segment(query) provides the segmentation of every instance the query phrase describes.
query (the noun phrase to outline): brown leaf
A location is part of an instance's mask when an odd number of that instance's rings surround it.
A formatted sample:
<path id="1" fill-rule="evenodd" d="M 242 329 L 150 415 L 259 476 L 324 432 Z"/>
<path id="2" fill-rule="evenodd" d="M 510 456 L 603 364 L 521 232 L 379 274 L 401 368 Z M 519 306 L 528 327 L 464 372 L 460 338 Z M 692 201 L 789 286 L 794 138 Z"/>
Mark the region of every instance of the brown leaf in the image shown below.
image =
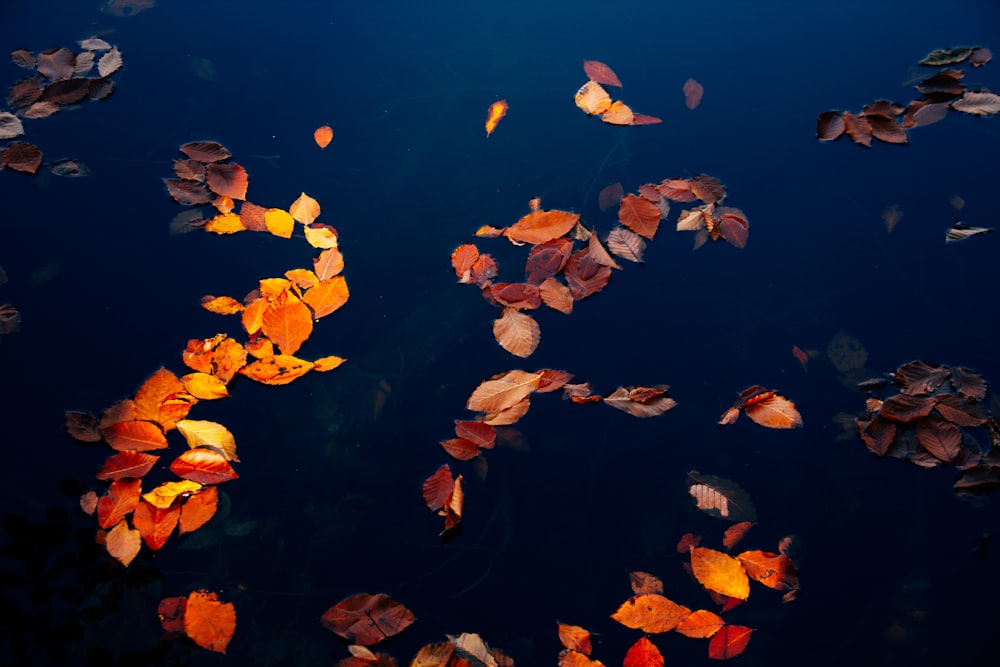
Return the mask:
<path id="1" fill-rule="evenodd" d="M 186 156 L 197 161 L 207 163 L 215 162 L 227 159 L 231 156 L 231 153 L 219 143 L 212 141 L 195 141 L 183 144 L 180 149 Z"/>
<path id="2" fill-rule="evenodd" d="M 508 306 L 493 324 L 494 337 L 501 346 L 510 353 L 523 358 L 531 355 L 537 347 L 540 341 L 540 329 L 536 321 L 529 315 L 518 311 Z"/>
<path id="3" fill-rule="evenodd" d="M 840 137 L 844 132 L 846 128 L 845 122 L 839 111 L 823 111 L 819 116 L 817 122 L 817 136 L 820 141 L 831 141 Z"/>
<path id="4" fill-rule="evenodd" d="M 216 194 L 229 197 L 235 200 L 245 200 L 248 187 L 248 178 L 247 173 L 242 166 L 234 163 L 211 163 L 206 166 L 206 182 L 210 190 Z"/>
<path id="5" fill-rule="evenodd" d="M 609 234 L 606 240 L 610 252 L 627 260 L 639 263 L 643 262 L 643 256 L 646 246 L 645 241 L 636 233 L 623 227 L 616 227 Z"/>
<path id="6" fill-rule="evenodd" d="M 348 597 L 329 608 L 321 617 L 321 623 L 327 629 L 353 643 L 370 646 L 402 632 L 417 619 L 410 610 L 387 595 L 379 594 L 360 594 Z"/>
<path id="7" fill-rule="evenodd" d="M 621 88 L 622 84 L 616 74 L 609 66 L 602 62 L 594 60 L 586 60 L 583 64 L 584 71 L 590 79 L 601 84 L 609 85 Z"/>
<path id="8" fill-rule="evenodd" d="M 542 373 L 530 373 L 518 370 L 512 370 L 483 382 L 477 387 L 469 398 L 466 406 L 468 410 L 492 413 L 497 413 L 514 406 L 534 391 L 538 386 L 542 377 Z"/>
<path id="9" fill-rule="evenodd" d="M 660 219 L 660 210 L 658 206 L 645 199 L 629 193 L 620 202 L 618 217 L 620 222 L 626 227 L 637 234 L 648 239 L 653 239 L 657 230 Z"/>
<path id="10" fill-rule="evenodd" d="M 683 90 L 685 97 L 685 103 L 688 109 L 694 109 L 698 107 L 703 97 L 704 89 L 700 83 L 692 78 L 690 78 L 684 83 Z"/>
<path id="11" fill-rule="evenodd" d="M 660 415 L 676 406 L 677 402 L 665 395 L 667 385 L 657 385 L 656 390 L 650 395 L 643 392 L 636 393 L 639 388 L 633 387 L 619 387 L 611 394 L 603 398 L 604 402 L 635 417 L 646 418 Z"/>
<path id="12" fill-rule="evenodd" d="M 849 112 L 844 112 L 843 116 L 846 132 L 854 142 L 867 147 L 871 147 L 872 135 L 872 128 L 869 120 L 865 117 L 856 115 Z"/>
<path id="13" fill-rule="evenodd" d="M 31 174 L 35 174 L 42 161 L 42 154 L 40 150 L 32 144 L 24 142 L 12 142 L 5 147 L 0 155 L 8 168 L 19 171 Z"/>

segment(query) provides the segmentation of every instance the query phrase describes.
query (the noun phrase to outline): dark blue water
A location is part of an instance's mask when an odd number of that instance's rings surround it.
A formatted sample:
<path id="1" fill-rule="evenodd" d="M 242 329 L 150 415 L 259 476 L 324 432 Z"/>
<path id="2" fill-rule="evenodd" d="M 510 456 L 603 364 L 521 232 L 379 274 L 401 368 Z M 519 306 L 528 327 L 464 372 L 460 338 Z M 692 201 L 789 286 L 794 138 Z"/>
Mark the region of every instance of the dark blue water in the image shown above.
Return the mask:
<path id="1" fill-rule="evenodd" d="M 689 469 L 733 479 L 750 492 L 761 520 L 741 546 L 771 550 L 788 533 L 800 537 L 801 595 L 789 605 L 761 586 L 725 619 L 756 629 L 742 662 L 756 664 L 972 665 L 990 659 L 1000 581 L 996 562 L 971 555 L 983 533 L 1000 529 L 995 503 L 962 501 L 953 494 L 954 468 L 925 469 L 873 456 L 832 418 L 863 409 L 864 395 L 843 384 L 824 350 L 843 331 L 868 350 L 862 376 L 885 373 L 912 359 L 971 367 L 996 383 L 997 238 L 988 235 L 945 246 L 944 231 L 957 220 L 994 227 L 998 121 L 958 114 L 910 133 L 910 146 L 817 142 L 814 121 L 826 109 L 856 110 L 877 98 L 909 103 L 918 60 L 932 49 L 971 43 L 999 49 L 1000 10 L 986 1 L 801 4 L 754 2 L 647 3 L 164 3 L 125 19 L 108 16 L 89 3 L 10 2 L 2 9 L 0 48 L 42 51 L 97 33 L 120 48 L 126 60 L 111 97 L 24 124 L 46 159 L 76 158 L 91 167 L 88 179 L 0 172 L 0 262 L 9 277 L 0 298 L 22 311 L 23 330 L 1 338 L 5 609 L 31 620 L 4 628 L 0 649 L 18 664 L 211 664 L 220 659 L 180 642 L 162 643 L 155 607 L 160 599 L 205 587 L 234 603 L 240 620 L 226 660 L 242 665 L 329 664 L 348 655 L 344 643 L 317 622 L 326 608 L 354 592 L 387 592 L 416 612 L 418 623 L 382 648 L 406 665 L 422 644 L 473 631 L 526 666 L 557 663 L 556 620 L 596 632 L 594 657 L 612 666 L 639 636 L 608 617 L 631 594 L 626 573 L 639 568 L 663 577 L 667 596 L 692 608 L 715 608 L 683 570 L 674 546 L 682 533 L 698 532 L 716 547 L 726 524 L 695 511 L 684 484 Z M 342 355 L 348 364 L 277 388 L 236 379 L 229 400 L 198 404 L 191 417 L 223 422 L 237 437 L 240 479 L 223 486 L 232 514 L 185 539 L 174 537 L 154 557 L 146 548 L 127 571 L 90 545 L 97 522 L 78 511 L 76 492 L 104 487 L 91 477 L 107 450 L 77 445 L 62 432 L 65 409 L 103 410 L 161 366 L 186 373 L 179 356 L 188 340 L 238 330 L 238 323 L 200 309 L 203 294 L 245 295 L 260 279 L 309 265 L 315 252 L 299 239 L 167 233 L 178 207 L 162 189 L 180 144 L 196 138 L 220 141 L 248 171 L 250 201 L 285 208 L 304 190 L 322 204 L 321 220 L 338 228 L 352 298 L 342 310 L 319 322 L 302 356 Z M 605 234 L 616 219 L 596 206 L 599 189 L 618 180 L 626 188 L 700 173 L 720 178 L 751 224 L 747 249 L 712 243 L 692 253 L 690 235 L 673 232 L 677 205 L 638 266 L 630 264 L 570 315 L 538 311 L 543 342 L 528 361 L 509 356 L 491 338 L 494 310 L 469 286 L 456 285 L 448 255 L 471 240 L 500 261 L 501 279 L 518 280 L 527 249 L 470 237 L 479 225 L 510 226 L 538 195 L 546 207 L 573 210 Z M 490 451 L 485 481 L 467 464 L 450 462 L 468 481 L 463 531 L 444 543 L 420 498 L 420 484 L 448 458 L 439 448 L 478 382 L 507 369 L 564 368 L 606 395 L 619 385 L 666 383 L 680 406 L 655 419 L 638 420 L 601 405 L 578 406 L 541 394 L 516 426 L 527 448 Z M 613 95 L 663 124 L 620 129 L 587 117 L 572 105 L 586 58 L 607 62 L 625 82 Z M 799 405 L 806 427 L 793 432 L 715 423 L 741 390 L 754 383 L 776 388 Z M 669 664 L 706 664 L 708 642 L 667 634 L 653 637 Z M 482 129 L 488 105 L 504 97 L 511 109 L 489 140 Z M 1000 79 L 996 62 L 968 73 L 965 80 L 996 90 Z M 700 107 L 686 109 L 681 88 L 690 76 L 706 87 Z M 335 129 L 333 144 L 319 152 L 310 135 L 323 123 Z M 805 374 L 790 353 L 792 345 L 819 351 Z M 879 215 L 895 203 L 905 216 L 889 235 Z M 9 85 L 27 73 L 7 62 L 0 71 Z M 376 416 L 379 381 L 392 389 Z M 210 60 L 215 74 L 191 68 Z"/>

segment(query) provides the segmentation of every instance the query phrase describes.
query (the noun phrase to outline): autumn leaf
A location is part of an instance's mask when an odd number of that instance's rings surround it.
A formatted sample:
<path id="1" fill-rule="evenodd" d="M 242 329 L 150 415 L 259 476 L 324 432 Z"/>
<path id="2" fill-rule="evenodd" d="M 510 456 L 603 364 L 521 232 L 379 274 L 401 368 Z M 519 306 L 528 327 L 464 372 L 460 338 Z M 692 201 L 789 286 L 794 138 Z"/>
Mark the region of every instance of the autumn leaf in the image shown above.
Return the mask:
<path id="1" fill-rule="evenodd" d="M 280 350 L 283 355 L 293 355 L 311 335 L 313 327 L 313 318 L 309 308 L 301 301 L 293 295 L 286 291 L 267 307 L 262 316 L 261 330 Z"/>
<path id="2" fill-rule="evenodd" d="M 101 431 L 110 446 L 118 451 L 129 450 L 145 451 L 166 448 L 168 444 L 162 429 L 159 425 L 150 421 L 139 421 L 125 421 L 112 424 Z"/>
<path id="3" fill-rule="evenodd" d="M 691 549 L 691 565 L 694 576 L 706 589 L 728 597 L 746 600 L 749 595 L 749 580 L 746 572 L 738 560 L 724 553 L 710 549 L 697 547 Z"/>
<path id="4" fill-rule="evenodd" d="M 675 630 L 682 635 L 692 638 L 707 638 L 713 636 L 725 623 L 723 619 L 715 613 L 705 610 L 696 610 L 678 624 Z"/>
<path id="5" fill-rule="evenodd" d="M 577 651 L 585 655 L 590 655 L 592 649 L 590 632 L 580 626 L 558 623 L 558 634 L 560 642 L 565 648 Z"/>
<path id="6" fill-rule="evenodd" d="M 237 478 L 238 476 L 223 454 L 211 449 L 200 447 L 199 448 L 186 450 L 171 463 L 170 470 L 179 477 L 197 482 L 201 484 L 217 484 Z"/>
<path id="7" fill-rule="evenodd" d="M 349 290 L 345 278 L 339 274 L 335 276 L 321 280 L 315 285 L 309 288 L 303 295 L 302 300 L 311 311 L 313 318 L 318 319 L 333 313 L 345 304 L 349 298 Z"/>
<path id="8" fill-rule="evenodd" d="M 689 494 L 696 500 L 697 508 L 709 515 L 734 521 L 741 522 L 745 521 L 756 522 L 757 514 L 748 493 L 737 484 L 727 479 L 710 475 L 702 475 L 692 470 L 689 474 L 690 481 L 689 488 Z"/>
<path id="9" fill-rule="evenodd" d="M 206 166 L 206 183 L 211 191 L 218 195 L 228 197 L 237 200 L 245 200 L 248 187 L 248 175 L 243 167 L 234 163 L 211 163 Z"/>
<path id="10" fill-rule="evenodd" d="M 239 373 L 264 384 L 273 385 L 280 385 L 287 384 L 304 375 L 313 369 L 314 363 L 293 356 L 280 354 L 262 358 L 239 369 Z"/>
<path id="11" fill-rule="evenodd" d="M 239 462 L 236 452 L 236 445 L 234 437 L 225 426 L 214 421 L 202 420 L 182 420 L 177 422 L 177 429 L 185 439 L 190 448 L 207 447 L 215 448 L 229 460 Z"/>
<path id="12" fill-rule="evenodd" d="M 641 637 L 628 649 L 623 662 L 623 667 L 664 667 L 664 659 L 658 648 L 646 637 Z"/>
<path id="13" fill-rule="evenodd" d="M 604 88 L 596 81 L 590 80 L 579 89 L 575 96 L 575 103 L 578 107 L 589 115 L 595 115 L 602 114 L 610 108 L 612 103 L 610 96 Z"/>
<path id="14" fill-rule="evenodd" d="M 798 573 L 792 560 L 784 554 L 777 554 L 756 550 L 739 553 L 737 557 L 750 578 L 770 588 L 780 591 L 784 591 L 798 587 Z"/>
<path id="15" fill-rule="evenodd" d="M 303 191 L 298 198 L 292 203 L 288 210 L 294 220 L 305 225 L 309 225 L 319 217 L 321 210 L 319 203 Z"/>
<path id="16" fill-rule="evenodd" d="M 272 234 L 284 238 L 290 238 L 294 230 L 295 220 L 288 212 L 281 209 L 271 208 L 265 211 L 264 217 L 265 227 Z"/>
<path id="17" fill-rule="evenodd" d="M 147 546 L 154 551 L 158 551 L 166 542 L 179 522 L 180 508 L 176 505 L 166 508 L 156 507 L 146 502 L 140 502 L 136 508 L 133 517 L 134 527 L 138 530 Z"/>
<path id="18" fill-rule="evenodd" d="M 201 484 L 192 480 L 179 480 L 162 483 L 151 491 L 142 495 L 142 499 L 146 502 L 156 507 L 163 509 L 169 508 L 178 498 L 192 493 L 196 493 L 201 490 L 202 486 Z"/>
<path id="19" fill-rule="evenodd" d="M 530 356 L 538 346 L 540 339 L 540 329 L 538 323 L 530 316 L 507 306 L 500 317 L 494 321 L 493 328 L 494 336 L 498 343 L 507 351 L 516 356 L 524 358 Z"/>
<path id="20" fill-rule="evenodd" d="M 579 219 L 579 214 L 558 210 L 536 210 L 522 217 L 518 222 L 504 230 L 504 235 L 514 243 L 523 243 L 538 244 L 555 239 L 564 235 L 574 227 Z"/>
<path id="21" fill-rule="evenodd" d="M 469 397 L 466 407 L 470 410 L 491 413 L 499 412 L 513 406 L 533 392 L 537 388 L 542 377 L 541 373 L 530 373 L 518 370 L 512 370 L 481 383 Z"/>
<path id="22" fill-rule="evenodd" d="M 674 628 L 691 613 L 690 609 L 678 604 L 659 594 L 650 593 L 634 596 L 621 605 L 611 617 L 618 622 L 627 627 L 640 630 L 652 634 L 666 632 Z"/>
<path id="23" fill-rule="evenodd" d="M 491 135 L 496 128 L 499 122 L 507 113 L 509 106 L 505 100 L 500 100 L 492 103 L 489 107 L 485 126 L 487 137 Z"/>
<path id="24" fill-rule="evenodd" d="M 615 72 L 606 64 L 600 61 L 592 60 L 584 60 L 583 67 L 586 75 L 592 80 L 598 83 L 623 88 L 622 84 Z"/>
<path id="25" fill-rule="evenodd" d="M 141 488 L 141 480 L 137 478 L 123 478 L 114 480 L 103 495 L 98 499 L 97 510 L 98 526 L 106 529 L 118 524 L 128 514 L 132 512 L 139 503 Z"/>
<path id="26" fill-rule="evenodd" d="M 698 107 L 703 97 L 704 89 L 700 83 L 692 78 L 690 78 L 684 83 L 683 90 L 685 97 L 685 105 L 692 110 Z"/>
<path id="27" fill-rule="evenodd" d="M 205 524 L 215 516 L 218 506 L 218 486 L 208 486 L 203 488 L 198 492 L 188 496 L 180 508 L 180 514 L 178 528 L 181 535 L 192 532 Z"/>
<path id="28" fill-rule="evenodd" d="M 197 645 L 208 650 L 224 654 L 234 634 L 237 620 L 234 606 L 230 603 L 219 601 L 217 594 L 202 589 L 191 592 L 188 597 L 184 613 L 184 632 Z"/>
<path id="29" fill-rule="evenodd" d="M 158 461 L 160 457 L 133 450 L 125 450 L 117 453 L 108 458 L 95 475 L 98 480 L 112 480 L 125 477 L 138 478 L 144 476 Z"/>
<path id="30" fill-rule="evenodd" d="M 353 643 L 364 645 L 376 644 L 403 631 L 416 620 L 414 614 L 403 605 L 384 594 L 360 594 L 348 597 L 329 608 L 321 617 L 321 623 L 327 629 Z"/>
<path id="31" fill-rule="evenodd" d="M 139 531 L 128 526 L 126 522 L 119 522 L 106 533 L 104 545 L 109 554 L 124 565 L 127 568 L 141 548 L 142 539 Z"/>
<path id="32" fill-rule="evenodd" d="M 712 638 L 709 645 L 709 658 L 714 659 L 728 659 L 736 656 L 743 652 L 749 641 L 753 629 L 742 626 L 724 625 Z"/>
<path id="33" fill-rule="evenodd" d="M 322 149 L 325 149 L 331 142 L 334 134 L 332 128 L 327 124 L 316 129 L 313 134 L 315 143 Z"/>
<path id="34" fill-rule="evenodd" d="M 629 193 L 620 201 L 618 218 L 623 225 L 640 236 L 651 240 L 655 236 L 660 220 L 660 210 L 658 206 L 644 198 Z"/>

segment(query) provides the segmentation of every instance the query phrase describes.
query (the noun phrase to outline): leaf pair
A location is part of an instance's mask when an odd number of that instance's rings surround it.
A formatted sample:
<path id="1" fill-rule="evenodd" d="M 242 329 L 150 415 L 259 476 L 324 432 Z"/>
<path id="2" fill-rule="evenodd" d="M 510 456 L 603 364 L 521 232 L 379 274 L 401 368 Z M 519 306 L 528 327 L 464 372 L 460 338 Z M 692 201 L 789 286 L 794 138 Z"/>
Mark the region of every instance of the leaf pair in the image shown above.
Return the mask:
<path id="1" fill-rule="evenodd" d="M 728 425 L 734 423 L 742 411 L 757 424 L 771 428 L 782 429 L 798 428 L 803 425 L 802 419 L 794 403 L 775 392 L 758 385 L 754 385 L 743 391 L 731 407 L 722 414 L 719 425 Z"/>

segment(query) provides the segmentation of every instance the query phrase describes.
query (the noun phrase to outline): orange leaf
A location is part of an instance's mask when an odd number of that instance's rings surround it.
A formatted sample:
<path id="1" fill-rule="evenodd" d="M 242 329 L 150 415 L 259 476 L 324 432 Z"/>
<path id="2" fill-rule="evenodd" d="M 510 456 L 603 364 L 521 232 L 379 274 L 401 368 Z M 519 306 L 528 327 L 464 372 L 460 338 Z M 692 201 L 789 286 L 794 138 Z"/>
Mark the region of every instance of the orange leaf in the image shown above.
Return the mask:
<path id="1" fill-rule="evenodd" d="M 481 422 L 471 421 L 455 421 L 455 434 L 460 438 L 470 440 L 480 448 L 491 449 L 495 446 L 496 438 L 496 431 L 490 426 Z"/>
<path id="2" fill-rule="evenodd" d="M 713 636 L 725 623 L 721 617 L 711 611 L 705 610 L 695 610 L 674 629 L 679 633 L 690 638 L 707 638 Z"/>
<path id="3" fill-rule="evenodd" d="M 224 456 L 220 453 L 211 449 L 200 447 L 185 451 L 171 463 L 170 470 L 179 477 L 207 485 L 217 484 L 237 478 L 238 476 Z"/>
<path id="4" fill-rule="evenodd" d="M 141 420 L 156 420 L 159 416 L 161 405 L 168 396 L 175 394 L 184 390 L 183 385 L 173 372 L 161 367 L 145 380 L 136 392 L 134 399 L 136 413 L 135 418 Z"/>
<path id="5" fill-rule="evenodd" d="M 304 227 L 303 231 L 306 241 L 313 247 L 321 249 L 333 249 L 338 247 L 338 238 L 335 229 L 328 225 L 316 222 Z"/>
<path id="6" fill-rule="evenodd" d="M 629 193 L 620 201 L 618 217 L 620 222 L 626 227 L 637 234 L 651 240 L 655 236 L 660 220 L 660 207 L 646 199 Z"/>
<path id="7" fill-rule="evenodd" d="M 705 588 L 725 596 L 746 600 L 749 595 L 749 580 L 746 572 L 738 560 L 724 553 L 706 548 L 692 548 L 690 553 L 692 570 L 695 577 Z"/>
<path id="8" fill-rule="evenodd" d="M 242 217 L 232 213 L 221 213 L 207 221 L 203 227 L 206 231 L 218 234 L 230 234 L 246 230 Z"/>
<path id="9" fill-rule="evenodd" d="M 102 528 L 109 528 L 121 522 L 125 515 L 133 511 L 140 501 L 141 479 L 122 478 L 114 480 L 98 501 L 97 506 L 98 525 Z"/>
<path id="10" fill-rule="evenodd" d="M 505 100 L 500 100 L 492 103 L 489 108 L 485 127 L 488 138 L 496 128 L 499 122 L 507 113 L 509 106 Z"/>
<path id="11" fill-rule="evenodd" d="M 611 394 L 603 398 L 604 402 L 635 417 L 646 418 L 660 415 L 676 406 L 677 402 L 665 395 L 667 385 L 658 385 L 653 392 L 638 392 L 637 390 L 650 388 L 624 387 L 619 387 Z"/>
<path id="12" fill-rule="evenodd" d="M 467 402 L 467 409 L 477 411 L 492 413 L 500 412 L 515 405 L 534 391 L 538 386 L 542 377 L 541 373 L 530 373 L 518 370 L 512 370 L 481 383 L 474 391 Z"/>
<path id="13" fill-rule="evenodd" d="M 334 312 L 346 303 L 349 297 L 349 291 L 344 276 L 337 275 L 331 278 L 322 280 L 303 294 L 302 301 L 311 309 L 313 317 L 317 319 L 324 317 Z"/>
<path id="14" fill-rule="evenodd" d="M 240 369 L 240 373 L 256 381 L 270 385 L 282 385 L 291 382 L 312 370 L 314 363 L 288 355 L 275 355 L 260 359 Z"/>
<path id="15" fill-rule="evenodd" d="M 513 242 L 518 243 L 540 244 L 561 237 L 572 229 L 580 218 L 579 214 L 555 209 L 546 211 L 540 210 L 532 212 L 522 217 L 518 222 L 504 230 L 504 235 Z"/>
<path id="16" fill-rule="evenodd" d="M 793 402 L 773 392 L 765 392 L 742 405 L 744 412 L 756 423 L 770 428 L 787 429 L 799 427 L 803 425 L 802 419 Z"/>
<path id="17" fill-rule="evenodd" d="M 189 594 L 184 613 L 184 630 L 186 635 L 199 646 L 208 650 L 224 654 L 235 630 L 237 619 L 232 603 L 220 602 L 216 594 L 203 590 L 196 590 Z"/>
<path id="18" fill-rule="evenodd" d="M 289 212 L 295 220 L 305 225 L 309 225 L 319 217 L 321 209 L 319 204 L 316 200 L 302 192 L 298 198 L 293 202 L 289 208 Z"/>
<path id="19" fill-rule="evenodd" d="M 738 656 L 746 648 L 753 630 L 743 626 L 725 625 L 712 638 L 709 647 L 709 658 L 714 659 L 726 659 Z"/>
<path id="20" fill-rule="evenodd" d="M 214 421 L 202 420 L 182 420 L 177 422 L 178 431 L 183 435 L 189 447 L 193 449 L 206 446 L 214 448 L 224 455 L 226 459 L 239 462 L 236 452 L 236 444 L 233 436 L 226 427 Z"/>
<path id="21" fill-rule="evenodd" d="M 165 509 L 169 507 L 180 497 L 200 491 L 203 487 L 200 483 L 190 480 L 180 480 L 162 483 L 151 491 L 142 495 L 142 499 L 146 502 L 158 508 Z"/>
<path id="22" fill-rule="evenodd" d="M 604 88 L 596 81 L 590 80 L 579 89 L 576 94 L 574 99 L 577 106 L 589 115 L 593 115 L 600 114 L 608 110 L 612 104 L 610 96 Z"/>
<path id="23" fill-rule="evenodd" d="M 126 421 L 115 423 L 101 430 L 110 447 L 117 450 L 132 450 L 145 451 L 164 448 L 168 446 L 166 438 L 160 426 L 150 421 Z"/>
<path id="24" fill-rule="evenodd" d="M 664 660 L 662 655 L 656 646 L 646 637 L 641 637 L 631 646 L 627 652 L 623 663 L 624 667 L 664 667 Z"/>
<path id="25" fill-rule="evenodd" d="M 346 361 L 346 359 L 338 356 L 329 355 L 315 360 L 312 370 L 319 372 L 326 372 L 334 369 L 338 367 Z"/>
<path id="26" fill-rule="evenodd" d="M 630 585 L 634 594 L 657 593 L 662 595 L 663 589 L 663 584 L 661 580 L 655 576 L 649 573 L 640 571 L 629 572 Z"/>
<path id="27" fill-rule="evenodd" d="M 166 508 L 158 508 L 146 502 L 140 502 L 136 508 L 133 517 L 133 525 L 140 533 L 144 541 L 151 550 L 156 551 L 163 546 L 178 523 L 181 510 L 176 505 Z"/>
<path id="28" fill-rule="evenodd" d="M 750 577 L 756 581 L 776 590 L 782 591 L 798 588 L 798 573 L 792 560 L 784 554 L 775 554 L 758 550 L 740 553 L 737 557 Z"/>
<path id="29" fill-rule="evenodd" d="M 139 531 L 129 527 L 126 522 L 119 522 L 106 534 L 104 545 L 110 555 L 127 567 L 138 553 L 141 548 L 142 539 Z"/>
<path id="30" fill-rule="evenodd" d="M 590 655 L 592 649 L 590 632 L 580 626 L 561 624 L 558 624 L 558 632 L 559 640 L 565 648 L 577 651 L 585 655 Z"/>
<path id="31" fill-rule="evenodd" d="M 387 595 L 379 593 L 374 595 L 368 594 L 359 594 L 344 599 L 328 609 L 321 617 L 321 623 L 327 629 L 351 642 L 363 645 L 372 645 L 401 632 L 414 622 L 415 616 L 410 610 Z"/>
<path id="32" fill-rule="evenodd" d="M 467 461 L 472 459 L 479 455 L 480 451 L 480 447 L 475 443 L 470 440 L 459 437 L 441 441 L 440 444 L 445 451 L 455 459 L 463 461 Z"/>
<path id="33" fill-rule="evenodd" d="M 333 131 L 331 127 L 327 125 L 325 125 L 316 129 L 313 136 L 316 143 L 321 149 L 325 149 L 331 142 L 333 137 Z"/>
<path id="34" fill-rule="evenodd" d="M 536 321 L 529 315 L 518 311 L 513 308 L 507 307 L 493 325 L 493 332 L 496 340 L 506 351 L 523 358 L 531 355 L 538 346 L 540 339 L 540 328 Z"/>
<path id="35" fill-rule="evenodd" d="M 610 617 L 629 628 L 638 629 L 651 634 L 666 632 L 676 627 L 678 623 L 691 613 L 690 609 L 676 603 L 659 594 L 651 593 L 634 596 L 621 605 L 619 609 Z"/>
<path id="36" fill-rule="evenodd" d="M 634 120 L 634 115 L 630 107 L 621 101 L 614 101 L 601 115 L 601 120 L 607 123 L 617 125 L 631 125 Z"/>
<path id="37" fill-rule="evenodd" d="M 215 515 L 218 505 L 218 486 L 209 486 L 204 488 L 199 492 L 188 496 L 180 508 L 179 531 L 181 535 L 192 532 L 205 524 Z"/>
<path id="38" fill-rule="evenodd" d="M 319 257 L 314 259 L 314 271 L 317 277 L 321 280 L 325 280 L 333 277 L 337 275 L 343 270 L 344 264 L 343 256 L 337 248 L 329 248 L 320 253 Z"/>
<path id="39" fill-rule="evenodd" d="M 244 308 L 243 304 L 231 297 L 227 296 L 222 296 L 216 297 L 210 296 L 206 296 L 201 299 L 201 306 L 210 312 L 223 315 L 229 315 L 241 312 Z"/>
<path id="40" fill-rule="evenodd" d="M 144 476 L 152 468 L 160 457 L 133 450 L 125 450 L 113 455 L 107 459 L 95 476 L 99 480 L 119 479 L 125 477 L 138 478 Z"/>
<path id="41" fill-rule="evenodd" d="M 731 526 L 724 531 L 723 545 L 727 550 L 739 543 L 746 534 L 752 527 L 753 523 L 749 521 L 742 521 Z"/>
<path id="42" fill-rule="evenodd" d="M 463 244 L 455 249 L 452 253 L 451 260 L 453 268 L 460 283 L 471 283 L 471 271 L 472 267 L 479 256 L 478 248 L 472 244 Z"/>
<path id="43" fill-rule="evenodd" d="M 543 303 L 553 309 L 568 315 L 572 312 L 574 300 L 571 291 L 564 285 L 554 278 L 547 278 L 539 286 L 539 294 Z"/>
<path id="44" fill-rule="evenodd" d="M 295 353 L 312 333 L 313 325 L 313 318 L 309 308 L 301 301 L 293 295 L 286 292 L 266 308 L 262 317 L 262 331 L 279 349 L 283 355 L 291 355 Z"/>
<path id="45" fill-rule="evenodd" d="M 227 387 L 220 379 L 207 373 L 198 372 L 194 372 L 181 377 L 180 379 L 183 384 L 186 391 L 200 400 L 210 400 L 222 398 L 229 396 Z"/>

